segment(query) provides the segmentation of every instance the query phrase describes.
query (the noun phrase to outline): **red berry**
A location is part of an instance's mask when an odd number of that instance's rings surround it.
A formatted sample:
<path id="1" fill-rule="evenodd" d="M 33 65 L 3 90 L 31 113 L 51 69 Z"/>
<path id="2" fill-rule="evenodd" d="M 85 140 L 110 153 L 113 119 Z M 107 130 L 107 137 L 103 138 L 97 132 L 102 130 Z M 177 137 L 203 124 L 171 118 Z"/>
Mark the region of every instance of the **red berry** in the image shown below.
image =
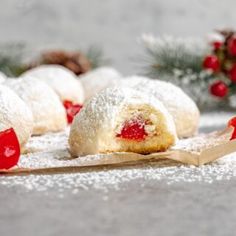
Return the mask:
<path id="1" fill-rule="evenodd" d="M 73 104 L 73 102 L 66 100 L 63 102 L 64 108 L 65 106 L 67 116 L 67 120 L 68 124 L 71 124 L 75 115 L 81 110 L 82 106 L 83 105 L 77 104 Z"/>
<path id="2" fill-rule="evenodd" d="M 232 82 L 236 83 L 236 64 L 234 64 L 230 70 L 229 73 L 229 77 Z"/>
<path id="3" fill-rule="evenodd" d="M 226 84 L 222 81 L 217 81 L 213 83 L 210 87 L 210 93 L 215 96 L 217 97 L 221 97 L 221 98 L 226 96 L 228 92 L 228 88 Z"/>
<path id="4" fill-rule="evenodd" d="M 223 42 L 221 41 L 214 41 L 213 40 L 212 45 L 214 49 L 215 50 L 216 50 L 220 49 L 223 44 Z"/>
<path id="5" fill-rule="evenodd" d="M 213 55 L 209 55 L 205 57 L 203 62 L 203 66 L 205 69 L 209 69 L 213 71 L 214 72 L 215 72 L 219 71 L 220 67 L 220 62 L 217 56 Z"/>
<path id="6" fill-rule="evenodd" d="M 77 113 L 78 114 L 82 108 L 82 105 L 78 104 L 74 104 L 74 105 L 67 109 L 67 119 L 69 124 L 72 123 L 73 120 Z"/>
<path id="7" fill-rule="evenodd" d="M 4 131 L 0 132 L 0 169 L 9 169 L 17 164 L 19 160 L 20 156 L 20 147 L 18 139 L 15 132 L 13 128 L 11 128 Z"/>
<path id="8" fill-rule="evenodd" d="M 234 130 L 230 139 L 231 140 L 235 139 L 236 137 L 236 117 L 231 118 L 228 122 L 228 127 L 232 126 L 233 128 L 234 126 Z"/>
<path id="9" fill-rule="evenodd" d="M 125 122 L 120 133 L 115 136 L 124 139 L 132 140 L 137 141 L 143 141 L 147 135 L 146 131 L 145 130 L 145 121 L 138 119 L 133 119 L 129 121 L 127 121 Z"/>
<path id="10" fill-rule="evenodd" d="M 63 103 L 64 107 L 67 109 L 72 106 L 73 106 L 73 103 L 71 101 L 67 100 L 66 99 Z"/>
<path id="11" fill-rule="evenodd" d="M 236 56 L 236 36 L 232 36 L 231 39 L 229 39 L 227 47 L 228 51 L 232 56 Z"/>

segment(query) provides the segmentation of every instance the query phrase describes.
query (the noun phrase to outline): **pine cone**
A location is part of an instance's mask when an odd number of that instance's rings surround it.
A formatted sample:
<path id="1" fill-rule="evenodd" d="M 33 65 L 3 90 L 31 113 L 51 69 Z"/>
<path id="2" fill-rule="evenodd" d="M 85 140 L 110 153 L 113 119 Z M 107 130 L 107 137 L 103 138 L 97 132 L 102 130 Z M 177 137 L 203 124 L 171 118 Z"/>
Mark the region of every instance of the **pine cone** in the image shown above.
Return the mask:
<path id="1" fill-rule="evenodd" d="M 68 55 L 69 54 L 63 51 L 57 50 L 59 51 L 52 51 L 44 52 L 41 57 L 41 62 L 45 64 L 58 64 L 62 65 L 69 59 Z"/>
<path id="2" fill-rule="evenodd" d="M 77 75 L 83 74 L 91 69 L 91 64 L 87 57 L 81 53 L 79 52 L 67 52 L 62 50 L 59 50 L 55 51 L 50 51 L 43 53 L 38 61 L 38 62 L 32 64 L 33 67 L 36 66 L 43 64 L 58 64 L 63 66 L 69 69 L 75 73 Z"/>

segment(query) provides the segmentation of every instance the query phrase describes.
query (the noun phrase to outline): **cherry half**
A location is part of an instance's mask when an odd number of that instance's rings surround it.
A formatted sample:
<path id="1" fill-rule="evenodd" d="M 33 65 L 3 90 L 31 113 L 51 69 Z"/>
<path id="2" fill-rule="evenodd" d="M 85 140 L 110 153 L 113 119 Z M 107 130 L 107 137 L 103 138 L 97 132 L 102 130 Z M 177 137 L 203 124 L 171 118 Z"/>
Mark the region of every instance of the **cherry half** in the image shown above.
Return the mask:
<path id="1" fill-rule="evenodd" d="M 228 127 L 233 127 L 234 129 L 234 130 L 230 139 L 231 140 L 236 139 L 236 117 L 231 118 L 228 122 Z"/>
<path id="2" fill-rule="evenodd" d="M 65 106 L 67 116 L 67 120 L 68 124 L 71 124 L 75 115 L 81 110 L 82 106 L 83 105 L 78 104 L 74 104 L 74 103 L 68 100 L 66 100 L 63 102 L 64 108 Z"/>
<path id="3" fill-rule="evenodd" d="M 10 128 L 6 130 L 0 132 L 0 169 L 9 169 L 14 166 L 17 165 L 18 162 L 20 157 L 20 145 L 16 134 L 13 128 Z"/>
<path id="4" fill-rule="evenodd" d="M 129 121 L 127 121 L 125 122 L 122 128 L 120 133 L 115 136 L 124 139 L 132 140 L 137 141 L 143 141 L 147 135 L 146 131 L 145 130 L 145 121 L 138 119 L 133 119 Z"/>

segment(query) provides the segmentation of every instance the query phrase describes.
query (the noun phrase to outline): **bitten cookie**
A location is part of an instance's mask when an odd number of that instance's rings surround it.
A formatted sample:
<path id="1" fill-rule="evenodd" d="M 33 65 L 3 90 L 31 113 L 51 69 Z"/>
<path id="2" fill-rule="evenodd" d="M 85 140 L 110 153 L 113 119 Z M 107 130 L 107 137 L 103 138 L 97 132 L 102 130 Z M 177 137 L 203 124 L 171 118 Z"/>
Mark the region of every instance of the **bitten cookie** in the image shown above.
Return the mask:
<path id="1" fill-rule="evenodd" d="M 72 124 L 69 139 L 70 151 L 73 156 L 80 156 L 99 153 L 120 152 L 125 152 L 148 153 L 162 151 L 166 150 L 175 143 L 176 135 L 175 125 L 171 116 L 163 105 L 153 97 L 135 90 L 126 88 L 107 88 L 90 100 L 75 118 Z"/>
<path id="2" fill-rule="evenodd" d="M 166 107 L 169 112 L 173 117 L 176 127 L 178 137 L 182 138 L 183 137 L 188 137 L 194 135 L 197 131 L 199 124 L 200 113 L 194 101 L 180 88 L 168 82 L 157 80 L 152 80 L 148 78 L 139 76 L 132 76 L 124 79 L 122 83 L 122 86 L 133 88 L 146 93 L 154 96 Z"/>
<path id="3" fill-rule="evenodd" d="M 57 93 L 61 100 L 62 101 L 70 101 L 77 104 L 83 104 L 84 100 L 84 92 L 83 87 L 81 83 L 77 78 L 71 71 L 64 67 L 59 65 L 41 65 L 26 72 L 21 76 L 23 77 L 27 76 L 33 77 L 45 82 L 46 83 Z"/>
<path id="4" fill-rule="evenodd" d="M 25 78 L 13 79 L 7 79 L 4 84 L 5 84 L 17 93 L 19 97 L 21 97 L 31 110 L 33 115 L 34 123 L 33 134 L 38 135 L 43 134 L 49 132 L 54 132 L 63 130 L 67 126 L 66 115 L 65 110 L 59 98 L 55 92 L 44 82 L 39 80 L 32 77 L 23 77 Z"/>
<path id="5" fill-rule="evenodd" d="M 23 147 L 31 136 L 33 129 L 33 117 L 31 111 L 22 99 L 13 91 L 7 87 L 2 85 L 0 85 L 0 131 L 3 131 L 12 127 L 15 131 L 19 140 L 20 146 Z"/>
<path id="6" fill-rule="evenodd" d="M 119 72 L 114 69 L 110 67 L 101 67 L 96 69 L 79 76 L 79 78 L 83 85 L 85 93 L 85 100 L 89 99 L 102 90 L 108 87 L 110 87 L 118 84 L 121 76 Z"/>

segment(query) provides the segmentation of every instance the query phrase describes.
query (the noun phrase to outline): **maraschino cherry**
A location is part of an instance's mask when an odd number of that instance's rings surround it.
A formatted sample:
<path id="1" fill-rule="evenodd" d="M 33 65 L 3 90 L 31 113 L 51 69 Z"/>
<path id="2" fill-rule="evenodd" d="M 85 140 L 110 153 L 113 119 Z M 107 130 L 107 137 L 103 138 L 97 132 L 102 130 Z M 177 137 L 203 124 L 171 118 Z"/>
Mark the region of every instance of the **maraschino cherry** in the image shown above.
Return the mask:
<path id="1" fill-rule="evenodd" d="M 17 165 L 18 162 L 20 157 L 20 145 L 17 137 L 15 132 L 13 128 L 11 128 L 0 132 L 0 169 L 9 169 L 16 165 Z"/>
<path id="2" fill-rule="evenodd" d="M 64 108 L 65 106 L 67 116 L 67 120 L 68 124 L 71 124 L 75 115 L 81 110 L 82 106 L 83 105 L 78 104 L 74 104 L 73 102 L 66 100 L 63 102 Z"/>
<path id="3" fill-rule="evenodd" d="M 236 117 L 231 118 L 228 122 L 228 127 L 234 127 L 234 130 L 230 139 L 231 140 L 236 139 Z"/>
<path id="4" fill-rule="evenodd" d="M 129 121 L 127 121 L 125 122 L 122 128 L 120 133 L 115 136 L 124 139 L 132 140 L 137 141 L 143 141 L 147 135 L 146 131 L 145 130 L 145 121 L 144 121 L 140 119 L 133 119 Z"/>

